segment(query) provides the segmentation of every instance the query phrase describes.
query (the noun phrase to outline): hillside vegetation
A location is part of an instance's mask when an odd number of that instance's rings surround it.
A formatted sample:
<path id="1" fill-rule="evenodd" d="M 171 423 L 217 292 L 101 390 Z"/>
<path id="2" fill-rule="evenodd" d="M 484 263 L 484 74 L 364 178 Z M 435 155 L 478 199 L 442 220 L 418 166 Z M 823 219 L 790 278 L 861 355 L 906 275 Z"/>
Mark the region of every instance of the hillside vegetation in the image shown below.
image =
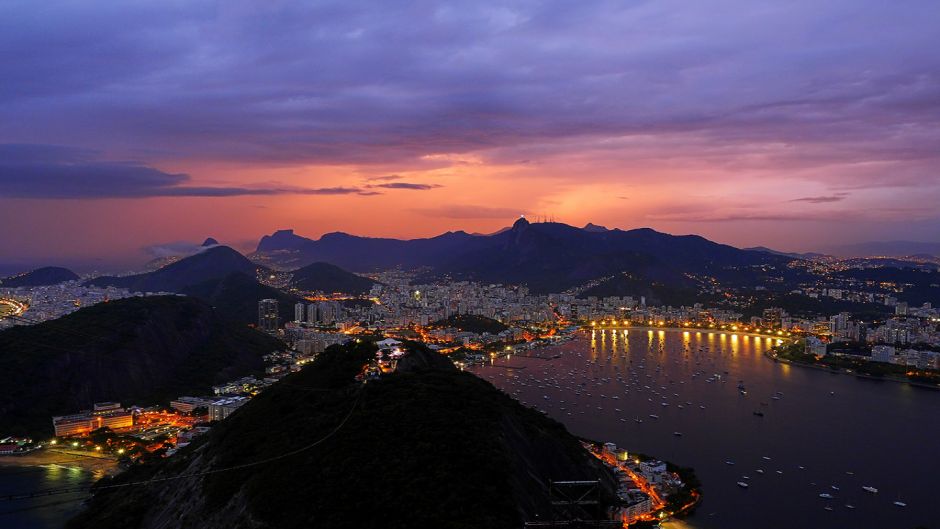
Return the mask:
<path id="1" fill-rule="evenodd" d="M 244 326 L 221 319 L 208 305 L 195 299 L 177 296 L 157 296 L 144 298 L 131 298 L 94 305 L 58 319 L 27 327 L 16 327 L 0 332 L 0 419 L 0 433 L 29 434 L 41 438 L 52 434 L 51 417 L 90 408 L 94 402 L 107 401 L 146 405 L 165 401 L 180 394 L 208 392 L 214 384 L 263 370 L 262 356 L 283 346 L 280 341 Z"/>
<path id="2" fill-rule="evenodd" d="M 412 362 L 408 373 L 398 373 L 361 385 L 351 379 L 374 353 L 374 346 L 364 343 L 331 347 L 310 366 L 266 390 L 219 425 L 203 439 L 161 463 L 138 467 L 114 479 L 116 484 L 186 475 L 197 477 L 98 491 L 86 512 L 71 521 L 68 528 L 280 528 L 519 528 L 525 521 L 550 515 L 549 479 L 601 479 L 606 498 L 614 487 L 613 477 L 560 424 L 520 404 L 481 379 L 437 362 Z M 258 465 L 206 475 L 197 475 L 261 461 Z"/>

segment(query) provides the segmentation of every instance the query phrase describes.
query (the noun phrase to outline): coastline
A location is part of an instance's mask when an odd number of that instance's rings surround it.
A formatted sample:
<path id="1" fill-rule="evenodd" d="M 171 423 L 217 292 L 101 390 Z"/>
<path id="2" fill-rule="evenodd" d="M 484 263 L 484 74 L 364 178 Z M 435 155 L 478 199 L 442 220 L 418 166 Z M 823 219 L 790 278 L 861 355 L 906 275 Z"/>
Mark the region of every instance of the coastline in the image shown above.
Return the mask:
<path id="1" fill-rule="evenodd" d="M 114 475 L 120 471 L 117 460 L 107 456 L 91 455 L 87 453 L 62 449 L 42 448 L 25 454 L 0 456 L 0 467 L 20 467 L 54 465 L 60 465 L 106 475 Z"/>
<path id="2" fill-rule="evenodd" d="M 772 349 L 764 352 L 764 356 L 776 362 L 806 368 L 814 369 L 824 371 L 833 374 L 854 376 L 854 377 L 877 381 L 886 381 L 905 384 L 915 387 L 923 388 L 927 389 L 940 390 L 940 386 L 923 383 L 895 377 L 889 375 L 883 376 L 875 376 L 856 372 L 848 373 L 841 369 L 833 369 L 828 366 L 819 365 L 802 362 L 776 356 Z"/>

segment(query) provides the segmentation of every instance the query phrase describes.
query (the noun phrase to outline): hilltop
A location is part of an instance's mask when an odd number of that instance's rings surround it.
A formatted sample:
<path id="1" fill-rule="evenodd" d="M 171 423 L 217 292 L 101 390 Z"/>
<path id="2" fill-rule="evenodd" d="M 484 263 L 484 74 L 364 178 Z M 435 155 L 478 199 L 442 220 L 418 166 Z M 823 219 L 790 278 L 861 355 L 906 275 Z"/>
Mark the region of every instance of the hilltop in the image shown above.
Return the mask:
<path id="1" fill-rule="evenodd" d="M 137 527 L 144 529 L 180 527 L 281 529 L 354 527 L 359 528 L 516 528 L 539 515 L 546 518 L 551 511 L 547 486 L 550 479 L 601 479 L 604 496 L 611 499 L 614 485 L 612 476 L 561 424 L 517 402 L 476 376 L 453 369 L 435 362 L 412 362 L 413 368 L 361 385 L 352 378 L 375 353 L 371 343 L 329 347 L 313 364 L 270 387 L 205 436 L 171 458 L 146 466 L 138 466 L 102 485 L 170 478 L 153 484 L 98 490 L 87 510 L 68 524 L 68 529 Z M 181 480 L 173 477 L 207 472 L 215 473 Z M 263 463 L 235 470 L 222 470 L 258 461 Z M 412 355 L 435 354 L 419 350 Z"/>
<path id="2" fill-rule="evenodd" d="M 371 279 L 354 274 L 334 265 L 323 262 L 316 262 L 294 271 L 292 275 L 290 286 L 300 291 L 316 291 L 326 293 L 340 293 L 354 295 L 360 295 L 368 293 L 373 286 L 377 283 Z"/>
<path id="3" fill-rule="evenodd" d="M 50 285 L 79 279 L 79 276 L 72 271 L 66 268 L 49 266 L 40 268 L 24 273 L 0 279 L 0 287 L 7 288 L 29 287 Z"/>
<path id="4" fill-rule="evenodd" d="M 484 333 L 497 334 L 508 329 L 506 325 L 497 320 L 483 316 L 465 314 L 463 315 L 453 315 L 447 318 L 432 323 L 431 326 L 436 327 L 450 327 L 455 328 L 461 331 L 472 332 L 480 334 Z"/>
<path id="5" fill-rule="evenodd" d="M 16 327 L 0 332 L 0 386 L 0 431 L 13 434 L 30 434 L 42 438 L 52 434 L 51 416 L 87 409 L 96 401 L 120 400 L 126 404 L 154 404 L 182 394 L 208 392 L 213 384 L 263 370 L 262 356 L 284 346 L 279 341 L 243 325 L 227 322 L 202 301 L 180 296 L 156 296 L 143 298 L 130 298 L 93 305 L 58 319 L 26 327 Z"/>
<path id="6" fill-rule="evenodd" d="M 206 281 L 221 279 L 235 272 L 254 277 L 259 267 L 235 250 L 226 246 L 209 246 L 204 250 L 191 256 L 181 259 L 152 272 L 126 276 L 102 276 L 86 281 L 86 284 L 96 286 L 113 286 L 140 292 L 180 292 L 186 288 Z"/>

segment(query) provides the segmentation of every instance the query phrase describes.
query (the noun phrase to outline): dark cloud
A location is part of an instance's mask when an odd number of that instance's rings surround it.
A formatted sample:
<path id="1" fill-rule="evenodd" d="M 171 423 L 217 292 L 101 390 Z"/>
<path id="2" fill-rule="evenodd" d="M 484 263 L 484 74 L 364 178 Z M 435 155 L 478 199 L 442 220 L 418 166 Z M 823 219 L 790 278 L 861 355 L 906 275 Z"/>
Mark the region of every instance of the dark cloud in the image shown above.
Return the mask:
<path id="1" fill-rule="evenodd" d="M 393 181 L 401 179 L 405 177 L 395 174 L 387 175 L 369 177 L 364 180 L 368 181 Z"/>
<path id="2" fill-rule="evenodd" d="M 47 1 L 40 17 L 34 2 L 9 2 L 0 21 L 0 48 L 9 56 L 29 59 L 4 61 L 0 67 L 0 138 L 35 138 L 48 143 L 82 142 L 136 155 L 149 149 L 170 156 L 265 162 L 376 164 L 419 161 L 428 154 L 476 152 L 499 148 L 509 163 L 538 162 L 562 140 L 693 134 L 687 153 L 734 157 L 769 145 L 787 145 L 785 152 L 763 159 L 767 165 L 872 160 L 912 164 L 937 164 L 940 67 L 935 0 L 911 0 L 903 8 L 876 0 L 798 1 L 774 4 L 719 0 L 710 3 L 609 1 L 509 3 L 499 1 L 410 3 L 325 1 L 312 3 L 221 3 L 199 0 L 171 6 L 159 3 L 112 6 L 103 3 Z"/>
<path id="3" fill-rule="evenodd" d="M 848 193 L 838 193 L 833 195 L 813 196 L 799 198 L 790 200 L 789 202 L 803 202 L 815 204 L 830 203 L 839 202 L 845 200 L 849 196 Z"/>
<path id="4" fill-rule="evenodd" d="M 433 208 L 416 208 L 411 210 L 419 214 L 431 217 L 457 219 L 477 219 L 500 218 L 512 219 L 524 212 L 517 209 L 492 207 L 477 205 L 446 205 Z"/>
<path id="5" fill-rule="evenodd" d="M 299 188 L 293 187 L 212 187 L 190 185 L 192 180 L 188 174 L 168 173 L 131 161 L 98 161 L 94 152 L 54 146 L 8 144 L 0 146 L 0 198 L 61 199 L 88 198 L 209 197 L 230 197 L 234 196 L 299 194 L 306 195 L 373 195 L 377 193 L 356 187 Z"/>
<path id="6" fill-rule="evenodd" d="M 410 183 L 406 182 L 391 182 L 393 183 L 377 184 L 370 185 L 366 187 L 373 188 L 394 189 L 417 190 L 428 190 L 438 188 L 443 186 L 436 184 Z"/>

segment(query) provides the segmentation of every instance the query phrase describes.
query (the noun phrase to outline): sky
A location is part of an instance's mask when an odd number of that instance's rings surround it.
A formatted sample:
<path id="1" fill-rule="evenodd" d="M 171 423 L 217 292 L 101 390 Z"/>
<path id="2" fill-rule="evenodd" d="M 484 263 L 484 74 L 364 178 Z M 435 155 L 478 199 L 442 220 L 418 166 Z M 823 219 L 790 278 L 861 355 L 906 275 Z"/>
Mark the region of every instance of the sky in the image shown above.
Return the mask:
<path id="1" fill-rule="evenodd" d="M 252 250 L 260 236 L 285 227 L 312 238 L 334 230 L 369 236 L 424 237 L 451 230 L 488 233 L 510 224 L 519 214 L 548 216 L 573 225 L 592 223 L 625 229 L 648 227 L 675 234 L 696 233 L 727 244 L 806 251 L 871 240 L 940 241 L 940 5 L 936 0 L 735 0 L 667 0 L 471 2 L 170 0 L 162 2 L 0 1 L 0 263 L 135 263 L 183 241 L 198 242 L 209 235 L 243 250 Z"/>

